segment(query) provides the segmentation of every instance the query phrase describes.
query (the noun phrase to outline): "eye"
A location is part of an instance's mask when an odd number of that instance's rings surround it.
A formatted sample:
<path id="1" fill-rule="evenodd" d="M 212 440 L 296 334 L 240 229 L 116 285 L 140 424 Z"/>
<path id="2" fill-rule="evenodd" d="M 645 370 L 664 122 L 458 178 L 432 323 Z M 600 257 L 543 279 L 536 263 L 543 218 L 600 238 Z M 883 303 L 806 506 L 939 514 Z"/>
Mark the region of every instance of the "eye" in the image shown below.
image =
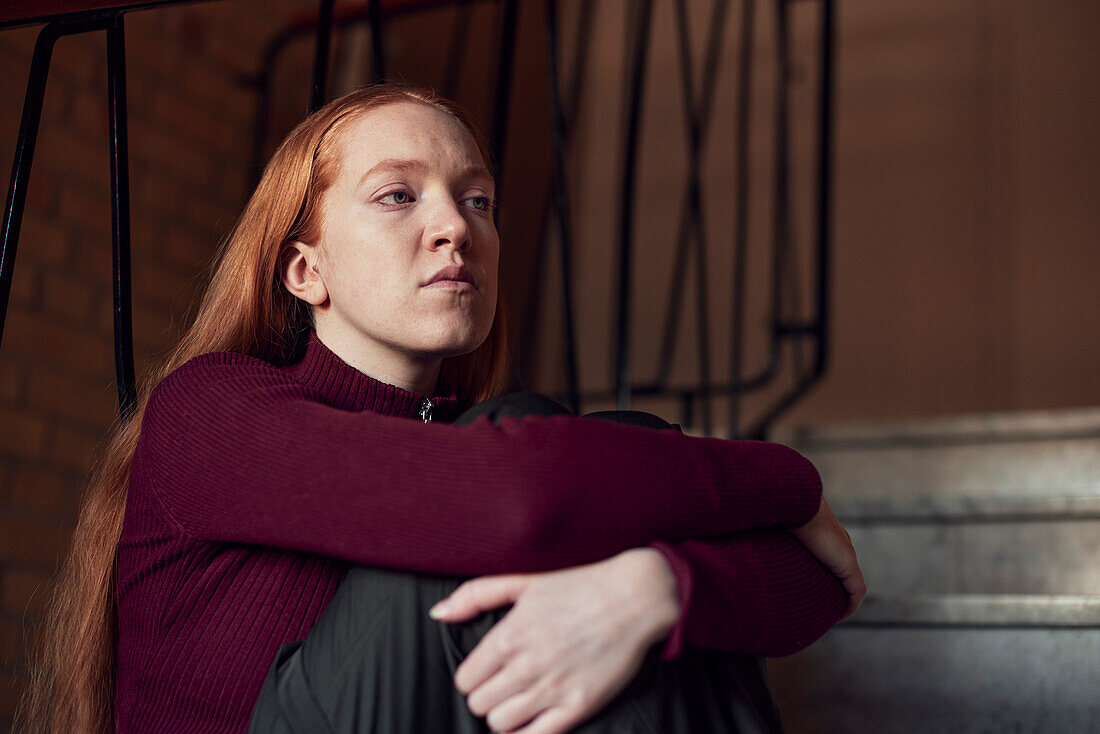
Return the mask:
<path id="1" fill-rule="evenodd" d="M 492 207 L 492 202 L 490 198 L 486 196 L 474 196 L 463 200 L 462 203 L 469 207 L 479 211 L 489 211 Z"/>
<path id="2" fill-rule="evenodd" d="M 407 191 L 399 190 L 387 194 L 379 198 L 378 201 L 382 203 L 394 205 L 403 205 L 412 202 L 412 196 Z"/>

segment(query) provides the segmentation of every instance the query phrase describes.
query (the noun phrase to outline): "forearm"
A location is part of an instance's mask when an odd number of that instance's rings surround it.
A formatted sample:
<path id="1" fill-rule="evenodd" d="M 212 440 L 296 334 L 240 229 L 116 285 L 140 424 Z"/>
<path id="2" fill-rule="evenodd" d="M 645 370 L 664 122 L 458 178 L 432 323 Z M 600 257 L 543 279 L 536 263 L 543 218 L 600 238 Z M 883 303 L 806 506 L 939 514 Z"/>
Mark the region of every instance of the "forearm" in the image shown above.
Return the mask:
<path id="1" fill-rule="evenodd" d="M 676 578 L 681 611 L 677 623 L 668 636 L 663 655 L 666 660 L 676 658 L 683 644 L 735 652 L 769 656 L 789 655 L 813 643 L 841 618 L 848 606 L 848 595 L 840 581 L 788 532 L 777 529 L 749 531 L 711 541 L 690 540 L 677 543 L 655 542 L 651 546 L 662 552 Z"/>
<path id="2" fill-rule="evenodd" d="M 467 575 L 554 569 L 594 561 L 659 538 L 712 537 L 745 527 L 806 522 L 819 502 L 820 484 L 811 464 L 791 450 L 773 444 L 718 441 L 565 417 L 503 421 L 498 427 L 483 419 L 463 428 L 334 409 L 314 399 L 302 386 L 287 384 L 261 369 L 219 380 L 198 377 L 184 367 L 153 395 L 143 423 L 138 470 L 174 522 L 185 532 L 211 540 L 271 545 L 338 557 L 366 564 Z"/>

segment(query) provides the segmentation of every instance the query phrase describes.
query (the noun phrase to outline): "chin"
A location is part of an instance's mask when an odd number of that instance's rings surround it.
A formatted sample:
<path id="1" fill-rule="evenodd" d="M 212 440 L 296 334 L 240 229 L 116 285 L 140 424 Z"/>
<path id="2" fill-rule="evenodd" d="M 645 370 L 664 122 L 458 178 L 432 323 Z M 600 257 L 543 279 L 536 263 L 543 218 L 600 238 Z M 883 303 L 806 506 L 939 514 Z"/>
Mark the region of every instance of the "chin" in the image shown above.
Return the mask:
<path id="1" fill-rule="evenodd" d="M 456 357 L 468 354 L 479 348 L 485 342 L 485 337 L 480 338 L 468 339 L 455 342 L 440 350 L 441 357 Z"/>
<path id="2" fill-rule="evenodd" d="M 492 324 L 492 316 L 485 320 L 480 319 L 474 320 L 468 319 L 448 320 L 440 324 L 427 339 L 429 343 L 424 345 L 424 352 L 441 357 L 453 357 L 467 354 L 477 349 L 483 343 L 490 333 Z"/>
<path id="3" fill-rule="evenodd" d="M 482 331 L 464 330 L 456 332 L 441 333 L 427 343 L 422 345 L 419 351 L 426 356 L 447 358 L 461 356 L 474 351 L 484 342 L 488 335 L 489 328 Z"/>

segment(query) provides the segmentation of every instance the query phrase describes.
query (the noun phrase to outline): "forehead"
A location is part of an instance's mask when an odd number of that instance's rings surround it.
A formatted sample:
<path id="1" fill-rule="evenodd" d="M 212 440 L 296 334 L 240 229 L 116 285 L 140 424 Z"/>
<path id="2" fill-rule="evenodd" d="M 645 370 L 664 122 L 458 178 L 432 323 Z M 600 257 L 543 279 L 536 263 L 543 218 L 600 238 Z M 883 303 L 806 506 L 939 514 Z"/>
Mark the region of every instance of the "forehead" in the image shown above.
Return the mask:
<path id="1" fill-rule="evenodd" d="M 351 120 L 340 134 L 339 147 L 343 172 L 349 174 L 365 171 L 379 161 L 390 159 L 422 161 L 432 166 L 455 166 L 465 168 L 484 165 L 480 151 L 473 136 L 465 126 L 450 115 L 427 104 L 410 101 L 390 104 L 361 113 Z"/>

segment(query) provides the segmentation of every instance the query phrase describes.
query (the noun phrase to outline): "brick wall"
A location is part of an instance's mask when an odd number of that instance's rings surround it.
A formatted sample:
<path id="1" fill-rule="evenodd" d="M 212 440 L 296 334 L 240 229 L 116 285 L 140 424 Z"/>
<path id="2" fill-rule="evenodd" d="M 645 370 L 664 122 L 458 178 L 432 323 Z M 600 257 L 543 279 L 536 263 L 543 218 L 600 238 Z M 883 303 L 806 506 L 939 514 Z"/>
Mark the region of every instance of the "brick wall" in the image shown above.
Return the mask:
<path id="1" fill-rule="evenodd" d="M 114 384 L 108 182 L 105 37 L 102 32 L 60 39 L 56 46 L 21 234 L 6 327 L 0 347 L 0 730 L 7 729 L 25 677 L 25 635 L 32 634 L 74 523 L 81 483 L 117 410 Z M 247 195 L 255 94 L 239 85 L 239 75 L 256 71 L 262 46 L 291 15 L 317 4 L 290 0 L 260 3 L 235 0 L 188 5 L 134 13 L 126 17 L 132 208 L 132 244 L 135 353 L 139 373 L 169 345 L 187 319 L 218 241 L 227 234 Z M 9 173 L 31 54 L 38 28 L 0 31 L 0 172 Z"/>

